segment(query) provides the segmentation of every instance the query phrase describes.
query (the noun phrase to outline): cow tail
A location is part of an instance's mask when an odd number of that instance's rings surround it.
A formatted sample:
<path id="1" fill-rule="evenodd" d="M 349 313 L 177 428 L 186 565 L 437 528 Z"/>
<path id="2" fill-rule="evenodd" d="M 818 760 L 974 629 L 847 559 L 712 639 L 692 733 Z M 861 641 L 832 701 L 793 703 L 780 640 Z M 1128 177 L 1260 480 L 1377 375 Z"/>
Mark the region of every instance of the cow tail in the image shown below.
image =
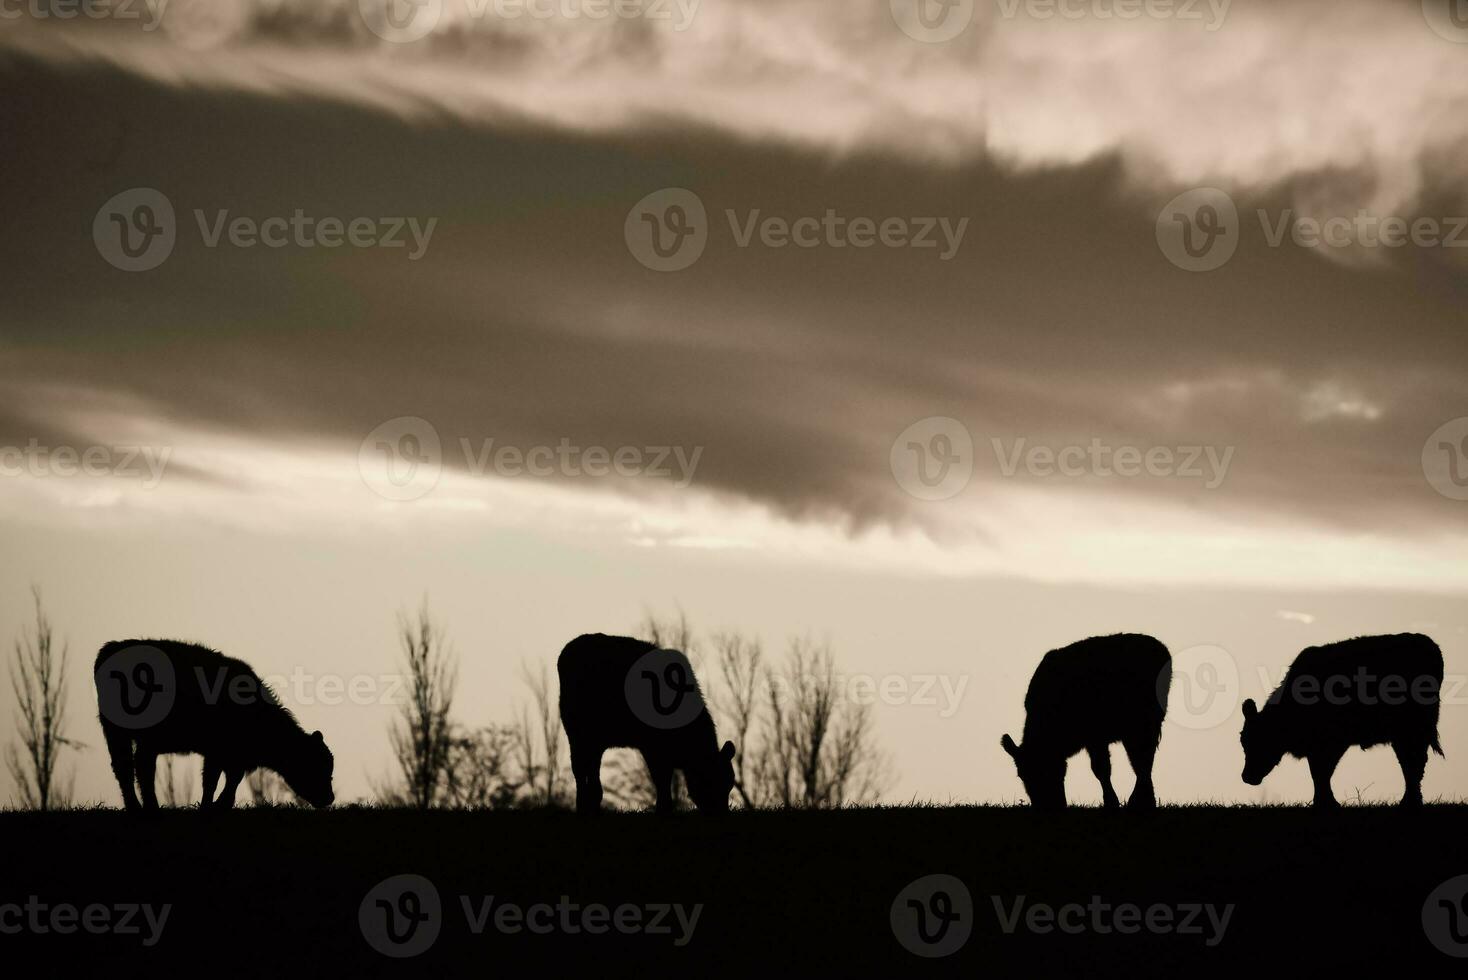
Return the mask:
<path id="1" fill-rule="evenodd" d="M 1438 734 L 1434 731 L 1430 744 L 1430 748 L 1440 756 L 1445 758 L 1445 753 L 1441 747 Z"/>

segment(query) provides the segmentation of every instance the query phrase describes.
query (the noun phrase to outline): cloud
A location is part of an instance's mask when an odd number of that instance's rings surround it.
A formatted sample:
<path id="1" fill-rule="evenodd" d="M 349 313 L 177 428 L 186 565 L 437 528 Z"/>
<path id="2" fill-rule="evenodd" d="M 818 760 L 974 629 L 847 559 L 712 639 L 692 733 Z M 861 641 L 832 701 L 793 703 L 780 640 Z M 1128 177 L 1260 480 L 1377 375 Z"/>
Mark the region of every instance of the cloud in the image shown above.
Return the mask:
<path id="1" fill-rule="evenodd" d="M 1302 543 L 1326 531 L 1389 535 L 1415 547 L 1462 514 L 1423 479 L 1423 443 L 1468 397 L 1459 267 L 1449 250 L 1405 250 L 1368 269 L 1323 260 L 1319 250 L 1268 243 L 1254 213 L 1450 200 L 1458 185 L 1459 74 L 1441 70 L 1459 51 L 1398 8 L 1359 4 L 1234 5 L 1217 32 L 1181 24 L 1008 21 L 989 12 L 950 45 L 919 45 L 896 29 L 885 5 L 743 3 L 702 5 L 687 32 L 649 24 L 447 24 L 421 44 L 391 44 L 365 30 L 346 5 L 258 5 L 236 32 L 204 51 L 118 24 L 12 24 L 0 38 L 0 77 L 19 97 L 0 108 L 0 133 L 27 147 L 0 188 L 9 227 L 0 258 L 16 274 L 0 299 L 0 378 L 10 392 L 0 436 L 106 440 L 120 420 L 163 422 L 272 450 L 352 457 L 365 434 L 398 415 L 429 418 L 447 442 L 705 447 L 695 490 L 731 507 L 757 506 L 779 522 L 837 527 L 850 535 L 921 532 L 1043 575 L 1029 544 L 1066 574 L 1090 575 L 1103 553 L 1062 542 L 1153 521 L 1184 541 L 1172 567 L 1187 566 L 1244 526 L 1298 534 L 1273 557 L 1297 569 Z M 292 216 L 438 219 L 432 244 L 418 262 L 392 249 L 209 246 L 198 222 Z M 969 218 L 953 261 L 917 249 L 741 246 L 735 227 L 748 220 Z M 1179 183 L 1207 180 L 1231 187 L 1246 222 L 1236 256 L 1204 276 L 1171 266 L 1153 237 L 1157 210 Z M 1213 490 L 1189 476 L 1002 472 L 992 440 L 1061 452 L 1071 447 L 1232 453 L 1225 480 Z M 160 269 L 132 275 L 106 265 L 89 235 L 100 204 L 129 187 L 156 187 L 177 211 L 179 243 Z M 639 266 L 622 237 L 629 208 L 661 187 L 690 187 L 709 211 L 709 246 L 691 269 L 666 275 Z M 917 501 L 891 475 L 891 443 L 916 419 L 957 418 L 977 446 L 970 485 L 949 505 Z M 226 485 L 277 493 L 206 454 L 190 464 Z M 702 544 L 761 538 L 685 526 L 674 537 Z"/>

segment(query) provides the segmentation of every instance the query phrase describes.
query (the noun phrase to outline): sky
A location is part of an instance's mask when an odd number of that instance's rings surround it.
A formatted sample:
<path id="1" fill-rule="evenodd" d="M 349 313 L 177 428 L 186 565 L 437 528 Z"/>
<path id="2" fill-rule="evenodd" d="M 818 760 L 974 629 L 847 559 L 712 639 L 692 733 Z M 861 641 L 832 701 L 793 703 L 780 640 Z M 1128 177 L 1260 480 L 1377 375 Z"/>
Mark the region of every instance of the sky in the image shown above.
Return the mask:
<path id="1" fill-rule="evenodd" d="M 503 721 L 526 694 L 517 676 L 583 631 L 628 632 L 647 609 L 757 636 L 774 655 L 795 635 L 829 640 L 847 674 L 889 684 L 873 714 L 899 777 L 888 798 L 1012 802 L 1022 790 L 997 739 L 1022 727 L 1025 684 L 1046 649 L 1121 629 L 1154 634 L 1172 649 L 1180 677 L 1155 774 L 1162 800 L 1307 801 L 1305 764 L 1287 762 L 1258 789 L 1240 782 L 1239 702 L 1265 696 L 1302 647 L 1360 634 L 1425 631 L 1443 647 L 1449 680 L 1427 796 L 1467 796 L 1468 677 L 1468 336 L 1465 303 L 1468 34 L 1447 3 L 1010 1 L 937 3 L 770 0 L 516 3 L 512 0 L 82 3 L 0 0 L 0 215 L 0 649 L 27 624 L 33 583 L 71 645 L 78 798 L 116 802 L 86 675 L 93 651 L 108 639 L 162 635 L 206 642 L 285 679 L 282 696 L 336 751 L 338 799 L 359 798 L 387 770 L 396 616 L 427 596 L 461 657 L 460 717 Z M 1392 799 L 1402 784 L 1390 751 L 1349 754 L 1334 782 L 1337 797 Z M 1068 779 L 1073 800 L 1101 798 L 1082 759 Z M 333 684 L 365 678 L 370 697 L 333 704 Z M 15 699 L 2 690 L 0 722 L 10 732 Z M 1179 711 L 1183 689 L 1218 693 Z M 1132 779 L 1118 748 L 1118 790 Z"/>

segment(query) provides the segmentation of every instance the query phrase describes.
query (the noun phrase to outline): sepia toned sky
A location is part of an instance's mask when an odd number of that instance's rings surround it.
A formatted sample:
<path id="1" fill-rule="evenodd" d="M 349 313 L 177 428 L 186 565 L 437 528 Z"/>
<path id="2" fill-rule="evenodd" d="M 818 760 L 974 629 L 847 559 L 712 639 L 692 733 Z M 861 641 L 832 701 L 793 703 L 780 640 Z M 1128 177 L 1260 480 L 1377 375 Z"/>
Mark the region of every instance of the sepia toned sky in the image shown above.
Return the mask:
<path id="1" fill-rule="evenodd" d="M 322 704 L 321 678 L 380 678 L 395 671 L 394 616 L 427 594 L 462 659 L 458 714 L 468 723 L 507 718 L 524 691 L 517 674 L 583 631 L 625 632 L 648 610 L 684 609 L 697 629 L 750 631 L 776 654 L 791 635 L 829 639 L 844 668 L 900 692 L 873 709 L 899 777 L 891 799 L 1015 800 L 1021 789 L 997 738 L 1022 727 L 1024 685 L 1046 649 L 1117 629 L 1154 633 L 1199 683 L 1223 677 L 1223 701 L 1167 725 L 1156 772 L 1161 799 L 1308 800 L 1305 764 L 1287 762 L 1258 789 L 1241 783 L 1237 701 L 1266 694 L 1301 647 L 1358 634 L 1422 630 L 1440 642 L 1450 676 L 1468 669 L 1468 38 L 1441 4 L 1243 0 L 1130 9 L 1108 0 L 958 2 L 937 29 L 901 0 L 724 0 L 536 5 L 440 0 L 385 22 L 369 0 L 103 5 L 66 20 L 47 3 L 0 4 L 0 614 L 4 649 L 27 621 L 33 582 L 70 642 L 79 798 L 117 802 L 91 703 L 90 658 L 105 640 L 140 635 L 194 638 L 303 684 L 281 694 L 336 750 L 339 800 L 363 795 L 388 764 L 388 703 Z M 1450 683 L 1426 794 L 1468 796 L 1468 691 Z M 1389 750 L 1349 754 L 1334 783 L 1339 797 L 1395 798 L 1402 781 Z M 168 225 L 141 260 L 117 236 Z M 1073 799 L 1100 800 L 1083 760 L 1069 779 Z M 681 244 L 666 262 L 648 237 L 654 228 Z M 7 735 L 15 700 L 0 691 Z"/>

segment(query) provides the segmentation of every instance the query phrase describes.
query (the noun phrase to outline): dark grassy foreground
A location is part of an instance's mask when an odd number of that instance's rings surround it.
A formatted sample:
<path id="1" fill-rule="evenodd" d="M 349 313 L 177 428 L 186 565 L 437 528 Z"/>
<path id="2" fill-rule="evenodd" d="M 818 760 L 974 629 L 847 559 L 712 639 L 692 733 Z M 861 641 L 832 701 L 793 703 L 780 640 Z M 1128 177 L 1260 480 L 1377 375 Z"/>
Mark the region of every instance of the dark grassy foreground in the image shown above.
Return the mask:
<path id="1" fill-rule="evenodd" d="M 902 808 L 831 813 L 734 813 L 723 819 L 617 814 L 590 823 L 560 812 L 424 813 L 364 809 L 239 811 L 207 816 L 188 809 L 137 819 L 116 811 L 0 815 L 7 845 L 0 879 L 0 902 L 173 904 L 157 945 L 143 949 L 141 936 L 0 934 L 5 959 L 34 952 L 67 976 L 89 967 L 128 975 L 185 970 L 196 974 L 354 976 L 365 974 L 512 975 L 591 965 L 616 976 L 669 967 L 689 975 L 813 971 L 863 976 L 887 974 L 1046 975 L 1055 970 L 1140 976 L 1288 969 L 1353 976 L 1388 963 L 1450 973 L 1463 965 L 1430 946 L 1421 923 L 1424 901 L 1440 882 L 1468 872 L 1468 807 L 1440 805 L 1415 813 L 1365 807 L 1324 814 L 1298 808 L 1169 808 L 1141 815 L 1082 809 L 1042 818 L 1025 808 Z M 497 903 L 658 904 L 704 905 L 689 943 L 676 948 L 673 934 L 541 935 L 470 931 L 459 896 L 478 903 L 491 894 Z M 1205 945 L 1214 931 L 1204 915 L 1197 935 L 1003 932 L 991 896 L 1010 908 L 1020 895 L 1029 903 L 1207 903 L 1236 906 L 1221 942 Z M 370 948 L 359 925 L 359 905 L 378 881 L 405 872 L 430 878 L 443 901 L 440 933 L 429 949 L 413 959 L 391 960 Z M 936 872 L 957 876 L 973 895 L 972 935 L 956 954 L 921 960 L 900 946 L 888 917 L 895 897 L 913 880 Z"/>

